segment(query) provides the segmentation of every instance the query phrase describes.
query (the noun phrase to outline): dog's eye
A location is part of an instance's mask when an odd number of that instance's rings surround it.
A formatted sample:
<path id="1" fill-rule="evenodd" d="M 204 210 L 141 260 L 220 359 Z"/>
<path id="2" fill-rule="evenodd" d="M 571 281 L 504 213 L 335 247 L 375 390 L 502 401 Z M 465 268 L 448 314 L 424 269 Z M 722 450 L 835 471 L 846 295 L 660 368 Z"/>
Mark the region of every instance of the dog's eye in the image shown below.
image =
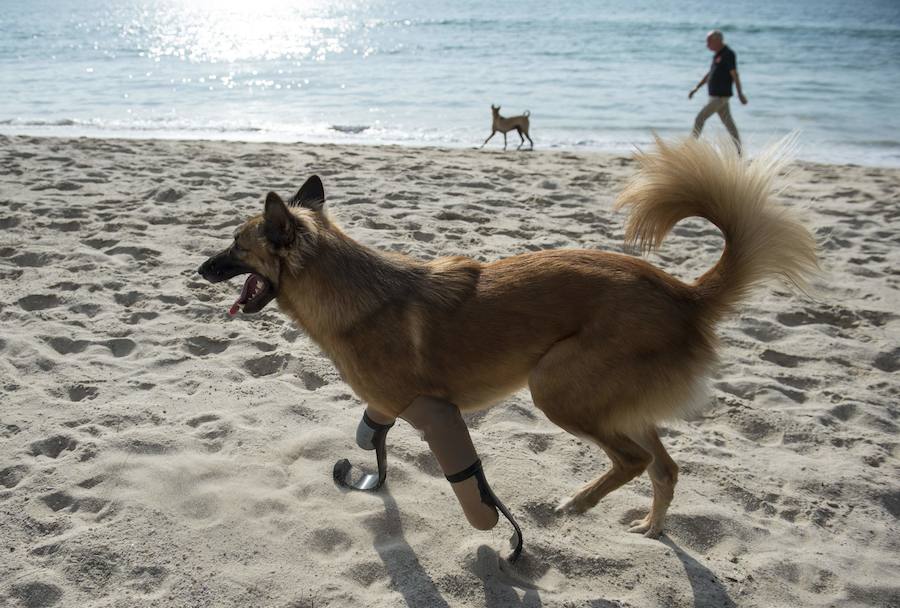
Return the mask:
<path id="1" fill-rule="evenodd" d="M 237 253 L 242 251 L 242 249 L 237 240 L 235 240 L 232 246 L 232 250 Z"/>

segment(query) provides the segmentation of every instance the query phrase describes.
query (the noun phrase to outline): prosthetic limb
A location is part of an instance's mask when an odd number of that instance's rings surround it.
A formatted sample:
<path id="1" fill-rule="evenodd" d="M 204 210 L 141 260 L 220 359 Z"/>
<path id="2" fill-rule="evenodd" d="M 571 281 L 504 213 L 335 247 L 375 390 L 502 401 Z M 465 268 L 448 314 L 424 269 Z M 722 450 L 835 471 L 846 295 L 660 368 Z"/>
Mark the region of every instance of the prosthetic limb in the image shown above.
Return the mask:
<path id="1" fill-rule="evenodd" d="M 499 518 L 498 509 L 514 527 L 516 543 L 508 561 L 515 561 L 520 555 L 523 544 L 521 529 L 508 509 L 494 494 L 487 481 L 467 428 L 457 407 L 450 402 L 428 397 L 418 397 L 400 416 L 422 433 L 458 499 L 468 521 L 475 529 L 488 530 L 495 526 Z M 340 485 L 353 489 L 367 491 L 377 490 L 383 483 L 387 474 L 385 441 L 388 430 L 393 426 L 394 420 L 367 408 L 357 430 L 356 443 L 363 449 L 376 451 L 378 473 L 355 473 L 353 465 L 345 458 L 337 462 L 333 470 L 334 479 Z"/>
<path id="2" fill-rule="evenodd" d="M 386 449 L 386 436 L 395 421 L 367 407 L 357 428 L 356 439 L 357 445 L 365 450 L 376 450 L 377 474 L 364 472 L 355 472 L 352 464 L 346 459 L 342 459 L 335 464 L 333 470 L 333 477 L 336 483 L 349 488 L 362 491 L 374 491 L 381 487 L 387 476 Z"/>
<path id="3" fill-rule="evenodd" d="M 458 408 L 450 402 L 428 397 L 418 397 L 400 416 L 421 432 L 455 493 L 467 519 L 472 526 L 480 530 L 492 529 L 498 521 L 498 510 L 505 516 L 515 530 L 516 544 L 509 560 L 514 562 L 521 553 L 523 541 L 520 527 L 504 504 L 494 494 L 487 481 L 467 428 Z"/>

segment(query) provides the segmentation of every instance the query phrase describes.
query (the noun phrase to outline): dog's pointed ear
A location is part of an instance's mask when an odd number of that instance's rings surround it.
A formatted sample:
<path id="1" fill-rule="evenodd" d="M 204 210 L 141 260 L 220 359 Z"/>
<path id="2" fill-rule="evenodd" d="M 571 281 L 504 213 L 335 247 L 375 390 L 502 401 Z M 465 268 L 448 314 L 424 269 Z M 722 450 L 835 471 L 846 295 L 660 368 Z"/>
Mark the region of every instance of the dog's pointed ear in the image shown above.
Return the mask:
<path id="1" fill-rule="evenodd" d="M 295 219 L 287 206 L 278 194 L 269 191 L 265 201 L 263 230 L 267 240 L 277 247 L 284 247 L 291 244 L 294 238 L 295 226 Z"/>
<path id="2" fill-rule="evenodd" d="M 325 202 L 324 188 L 321 180 L 317 175 L 313 175 L 307 180 L 291 200 L 291 206 L 299 206 L 307 208 L 320 213 Z"/>

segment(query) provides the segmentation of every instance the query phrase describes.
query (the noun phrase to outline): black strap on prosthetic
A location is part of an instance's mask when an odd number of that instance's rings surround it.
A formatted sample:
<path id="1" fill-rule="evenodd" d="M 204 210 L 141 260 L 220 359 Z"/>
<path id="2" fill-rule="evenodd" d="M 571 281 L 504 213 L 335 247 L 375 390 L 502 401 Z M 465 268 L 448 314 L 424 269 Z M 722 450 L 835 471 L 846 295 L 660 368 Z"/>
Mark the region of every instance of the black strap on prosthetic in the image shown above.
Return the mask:
<path id="1" fill-rule="evenodd" d="M 512 553 L 507 560 L 513 562 L 517 560 L 521 553 L 523 546 L 523 537 L 520 527 L 511 513 L 503 503 L 499 500 L 490 487 L 486 479 L 480 459 L 477 459 L 474 463 L 462 471 L 454 474 L 445 476 L 448 482 L 453 483 L 458 483 L 475 475 L 482 502 L 497 508 L 511 524 L 514 529 L 516 537 L 516 543 Z"/>
<path id="2" fill-rule="evenodd" d="M 374 491 L 382 486 L 386 478 L 387 473 L 386 452 L 386 435 L 394 423 L 386 424 L 380 424 L 371 419 L 365 411 L 363 417 L 363 422 L 373 430 L 372 443 L 376 452 L 377 474 L 361 471 L 358 476 L 353 473 L 353 466 L 348 459 L 342 459 L 335 463 L 333 470 L 333 478 L 338 485 L 360 491 Z M 358 477 L 354 482 L 353 477 Z"/>
<path id="3" fill-rule="evenodd" d="M 386 435 L 387 431 L 396 423 L 392 422 L 389 424 L 381 424 L 376 422 L 369 416 L 367 411 L 364 410 L 362 420 L 367 426 L 377 433 L 381 430 Z M 375 441 L 373 437 L 373 444 Z"/>

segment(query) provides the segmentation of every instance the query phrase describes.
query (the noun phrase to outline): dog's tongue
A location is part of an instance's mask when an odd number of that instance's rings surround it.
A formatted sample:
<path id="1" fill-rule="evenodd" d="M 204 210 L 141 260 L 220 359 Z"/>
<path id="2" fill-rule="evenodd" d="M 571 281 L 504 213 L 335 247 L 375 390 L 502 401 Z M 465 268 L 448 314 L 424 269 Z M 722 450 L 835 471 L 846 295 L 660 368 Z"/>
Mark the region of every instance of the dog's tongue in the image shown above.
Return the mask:
<path id="1" fill-rule="evenodd" d="M 229 315 L 233 316 L 236 315 L 239 310 L 241 305 L 247 302 L 248 296 L 252 291 L 255 286 L 257 280 L 255 274 L 250 274 L 247 278 L 243 286 L 240 294 L 229 310 Z"/>

